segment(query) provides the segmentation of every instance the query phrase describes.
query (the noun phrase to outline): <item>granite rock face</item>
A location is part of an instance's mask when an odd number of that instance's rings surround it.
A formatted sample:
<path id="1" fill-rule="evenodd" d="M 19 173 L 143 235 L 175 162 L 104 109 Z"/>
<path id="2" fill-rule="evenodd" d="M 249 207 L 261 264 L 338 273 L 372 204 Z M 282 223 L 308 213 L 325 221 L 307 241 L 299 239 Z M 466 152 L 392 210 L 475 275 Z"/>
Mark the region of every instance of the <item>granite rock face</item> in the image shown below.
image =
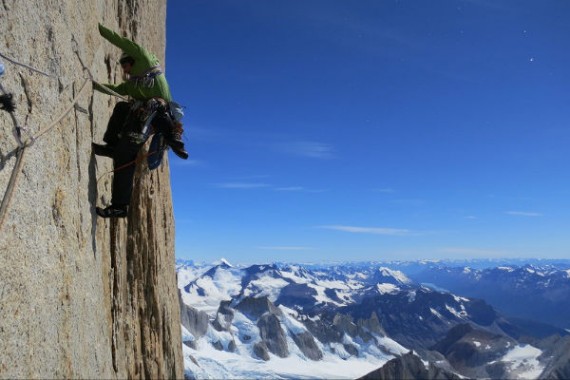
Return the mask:
<path id="1" fill-rule="evenodd" d="M 282 358 L 288 357 L 289 353 L 286 336 L 280 324 L 280 321 L 276 314 L 270 313 L 265 313 L 259 320 L 257 324 L 259 328 L 261 338 L 263 342 L 265 342 L 270 352 Z"/>
<path id="2" fill-rule="evenodd" d="M 116 99 L 93 91 L 88 83 L 77 104 L 56 126 L 24 151 L 22 167 L 0 230 L 0 378 L 183 378 L 183 365 L 179 307 L 174 260 L 174 227 L 168 163 L 150 173 L 144 163 L 138 166 L 131 210 L 127 219 L 118 221 L 100 220 L 94 213 L 94 206 L 109 204 L 111 193 L 111 159 L 92 156 L 91 141 L 100 142 Z M 140 43 L 164 61 L 166 3 L 153 0 L 102 0 L 82 2 L 68 0 L 38 1 L 3 0 L 0 4 L 0 53 L 54 75 L 51 79 L 5 61 L 6 71 L 0 82 L 6 90 L 14 93 L 17 121 L 34 135 L 58 118 L 72 103 L 86 79 L 85 67 L 89 68 L 95 80 L 102 82 L 118 82 L 123 79 L 117 62 L 121 51 L 100 37 L 97 28 L 98 22 Z M 4 197 L 16 162 L 12 120 L 6 112 L 0 110 L 0 197 Z"/>
<path id="3" fill-rule="evenodd" d="M 180 302 L 181 312 L 181 323 L 194 337 L 199 338 L 205 335 L 207 331 L 209 322 L 209 318 L 207 313 L 200 311 L 195 308 L 186 305 L 182 302 Z"/>
<path id="4" fill-rule="evenodd" d="M 539 343 L 539 347 L 544 351 L 542 355 L 543 357 L 552 358 L 551 362 L 546 367 L 540 377 L 542 379 L 570 379 L 570 336 L 566 336 L 562 337 L 558 336 L 552 336 Z"/>

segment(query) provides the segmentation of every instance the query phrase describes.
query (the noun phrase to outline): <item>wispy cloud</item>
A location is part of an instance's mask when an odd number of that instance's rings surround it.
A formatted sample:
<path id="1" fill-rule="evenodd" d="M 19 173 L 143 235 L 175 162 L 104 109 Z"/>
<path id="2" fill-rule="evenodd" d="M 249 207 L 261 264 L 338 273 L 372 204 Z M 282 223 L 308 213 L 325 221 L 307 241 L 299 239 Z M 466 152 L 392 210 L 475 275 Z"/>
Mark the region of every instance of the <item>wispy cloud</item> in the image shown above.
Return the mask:
<path id="1" fill-rule="evenodd" d="M 264 250 L 285 251 L 300 251 L 311 250 L 315 249 L 313 247 L 299 246 L 259 246 L 261 247 L 257 247 L 257 249 Z"/>
<path id="2" fill-rule="evenodd" d="M 170 165 L 180 166 L 185 167 L 204 167 L 208 165 L 203 161 L 190 159 L 189 160 L 172 159 L 172 161 L 170 161 Z"/>
<path id="3" fill-rule="evenodd" d="M 357 226 L 335 225 L 325 225 L 323 226 L 318 226 L 318 228 L 339 231 L 352 233 L 367 234 L 381 235 L 398 236 L 409 236 L 413 234 L 411 230 L 405 229 L 392 228 L 382 227 L 365 227 Z"/>
<path id="4" fill-rule="evenodd" d="M 543 215 L 540 213 L 535 212 L 519 211 L 507 211 L 506 214 L 514 216 L 531 217 L 539 217 Z"/>
<path id="5" fill-rule="evenodd" d="M 464 257 L 498 257 L 503 256 L 507 254 L 507 252 L 499 250 L 487 249 L 476 248 L 464 247 L 443 247 L 438 250 L 439 253 L 458 255 Z"/>
<path id="6" fill-rule="evenodd" d="M 240 182 L 226 182 L 228 183 L 223 183 L 215 184 L 216 187 L 226 189 L 253 189 L 266 188 L 270 187 L 270 185 L 265 183 L 260 183 Z"/>
<path id="7" fill-rule="evenodd" d="M 212 185 L 217 188 L 224 189 L 248 190 L 259 189 L 263 189 L 269 191 L 288 193 L 322 193 L 328 190 L 316 189 L 309 189 L 302 186 L 276 186 L 272 184 L 264 182 L 259 182 L 241 181 L 236 181 L 226 182 L 220 183 L 216 183 Z M 252 179 L 258 178 L 262 178 L 263 176 L 257 177 L 248 177 Z"/>
<path id="8" fill-rule="evenodd" d="M 305 188 L 304 188 L 300 186 L 291 186 L 287 187 L 275 187 L 274 190 L 277 191 L 292 192 L 296 192 L 305 191 Z"/>
<path id="9" fill-rule="evenodd" d="M 298 142 L 281 143 L 276 145 L 277 150 L 288 154 L 296 156 L 320 159 L 330 159 L 335 157 L 334 147 L 330 144 L 320 142 L 302 141 L 296 141 Z"/>

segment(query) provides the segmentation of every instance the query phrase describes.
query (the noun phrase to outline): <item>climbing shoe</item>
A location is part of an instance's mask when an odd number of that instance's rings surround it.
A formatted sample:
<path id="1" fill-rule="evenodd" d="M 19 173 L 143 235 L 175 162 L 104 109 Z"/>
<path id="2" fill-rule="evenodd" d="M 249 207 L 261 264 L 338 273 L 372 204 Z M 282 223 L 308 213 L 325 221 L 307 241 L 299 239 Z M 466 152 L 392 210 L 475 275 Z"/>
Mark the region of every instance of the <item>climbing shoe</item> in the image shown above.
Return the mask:
<path id="1" fill-rule="evenodd" d="M 92 143 L 92 149 L 94 154 L 99 156 L 103 156 L 112 158 L 113 156 L 114 148 L 113 146 L 94 143 Z"/>
<path id="2" fill-rule="evenodd" d="M 127 216 L 128 214 L 128 207 L 126 206 L 115 206 L 111 205 L 103 209 L 103 208 L 96 207 L 96 211 L 97 215 L 103 218 L 123 218 Z"/>
<path id="3" fill-rule="evenodd" d="M 179 157 L 185 160 L 189 157 L 189 156 L 188 152 L 184 149 L 184 145 L 182 144 L 173 146 L 171 143 L 170 145 L 171 147 L 173 152 Z"/>
<path id="4" fill-rule="evenodd" d="M 172 141 L 174 141 L 182 143 L 182 135 L 184 130 L 183 129 L 182 124 L 176 122 L 170 131 L 170 136 L 169 136 Z"/>
<path id="5" fill-rule="evenodd" d="M 187 151 L 186 151 L 184 147 L 184 143 L 181 139 L 181 134 L 177 134 L 175 133 L 170 136 L 170 138 L 166 138 L 166 142 L 172 149 L 175 154 L 179 157 L 183 159 L 187 159 L 189 155 Z"/>

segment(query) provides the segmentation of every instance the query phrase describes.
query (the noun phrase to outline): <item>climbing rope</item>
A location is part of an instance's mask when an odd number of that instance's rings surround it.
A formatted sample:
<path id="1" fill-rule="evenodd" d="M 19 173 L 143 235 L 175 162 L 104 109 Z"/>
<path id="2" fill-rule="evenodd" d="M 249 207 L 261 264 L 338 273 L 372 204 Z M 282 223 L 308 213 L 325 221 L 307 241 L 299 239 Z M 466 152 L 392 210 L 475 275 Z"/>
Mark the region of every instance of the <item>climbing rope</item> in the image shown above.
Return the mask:
<path id="1" fill-rule="evenodd" d="M 6 156 L 0 154 L 0 170 L 3 168 L 5 161 L 15 155 L 16 159 L 4 196 L 0 205 L 0 231 L 2 229 L 6 214 L 11 201 L 14 189 L 16 185 L 23 166 L 25 149 L 32 145 L 37 140 L 49 132 L 73 109 L 77 106 L 78 99 L 80 98 L 87 87 L 87 83 L 91 81 L 96 84 L 106 92 L 125 101 L 130 99 L 116 92 L 105 85 L 94 81 L 90 68 L 84 64 L 80 54 L 77 42 L 72 35 L 72 48 L 79 60 L 82 67 L 89 77 L 85 79 L 78 92 L 72 100 L 69 106 L 54 121 L 44 128 L 41 128 L 37 134 L 28 138 L 25 142 L 21 140 L 21 130 L 13 113 L 10 113 L 15 127 L 16 135 L 18 146 Z M 48 77 L 58 79 L 55 75 L 44 72 L 0 53 L 1 57 L 14 64 L 28 69 Z M 104 174 L 100 176 L 97 182 L 106 175 L 123 169 L 138 162 L 143 159 L 157 153 L 157 151 L 147 153 L 141 157 Z M 95 52 L 93 60 L 97 54 Z"/>
<path id="2" fill-rule="evenodd" d="M 125 169 L 130 166 L 135 165 L 139 163 L 143 160 L 161 151 L 157 150 L 156 151 L 148 152 L 144 154 L 140 155 L 136 159 L 126 163 L 110 171 L 101 174 L 97 180 L 97 184 L 103 178 L 108 175 L 119 171 Z"/>
<path id="3" fill-rule="evenodd" d="M 22 169 L 25 155 L 24 155 L 26 148 L 30 147 L 37 140 L 49 132 L 74 108 L 82 94 L 85 90 L 90 79 L 85 79 L 80 89 L 73 99 L 70 105 L 52 122 L 46 127 L 41 129 L 36 136 L 32 136 L 24 142 L 21 139 L 20 128 L 12 111 L 10 113 L 16 132 L 16 138 L 19 146 L 11 153 L 7 156 L 2 156 L 2 168 L 4 165 L 4 161 L 14 155 L 16 156 L 16 161 L 12 170 L 9 181 L 0 206 L 0 230 L 2 229 L 6 214 L 10 204 L 15 187 Z M 0 56 L 13 64 L 24 67 L 30 70 L 51 78 L 58 78 L 53 75 L 40 70 L 9 57 L 4 54 L 0 53 Z"/>
<path id="4" fill-rule="evenodd" d="M 1 57 L 14 64 L 19 66 L 24 67 L 30 70 L 51 78 L 58 79 L 55 75 L 47 73 L 38 69 L 28 65 L 20 62 L 12 58 L 7 56 L 0 52 L 0 57 Z"/>
<path id="5" fill-rule="evenodd" d="M 120 94 L 119 94 L 105 85 L 95 81 L 92 82 L 103 88 L 109 95 L 112 95 L 124 101 L 128 101 L 130 100 L 126 97 Z"/>
<path id="6" fill-rule="evenodd" d="M 5 193 L 0 208 L 0 231 L 2 228 L 6 212 L 11 202 L 12 195 L 20 174 L 24 159 L 24 155 L 25 149 L 33 144 L 33 142 L 37 140 L 53 129 L 74 107 L 79 98 L 87 87 L 88 79 L 85 80 L 81 88 L 70 104 L 61 114 L 61 115 L 46 127 L 40 130 L 36 136 L 29 139 L 24 142 L 23 146 L 17 148 L 16 155 L 17 158 Z"/>
<path id="7" fill-rule="evenodd" d="M 18 179 L 23 163 L 25 148 L 18 148 L 16 156 L 16 162 L 12 171 L 2 202 L 0 206 L 0 231 L 2 228 L 3 224 L 7 209 L 8 209 L 14 189 Z"/>
<path id="8" fill-rule="evenodd" d="M 84 71 L 86 71 L 88 75 L 90 80 L 95 84 L 102 88 L 110 95 L 120 98 L 121 100 L 128 101 L 128 98 L 114 91 L 105 85 L 95 81 L 92 73 L 89 67 L 84 63 L 79 50 L 79 45 L 74 36 L 72 36 L 72 50 L 76 55 Z M 95 57 L 102 45 L 100 44 L 94 56 Z"/>
<path id="9" fill-rule="evenodd" d="M 35 137 L 35 140 L 37 140 L 50 131 L 74 108 L 79 98 L 87 87 L 87 83 L 91 80 L 85 79 L 79 91 L 70 104 L 58 118 L 49 125 L 39 131 Z M 27 146 L 28 141 L 27 140 L 26 145 Z"/>

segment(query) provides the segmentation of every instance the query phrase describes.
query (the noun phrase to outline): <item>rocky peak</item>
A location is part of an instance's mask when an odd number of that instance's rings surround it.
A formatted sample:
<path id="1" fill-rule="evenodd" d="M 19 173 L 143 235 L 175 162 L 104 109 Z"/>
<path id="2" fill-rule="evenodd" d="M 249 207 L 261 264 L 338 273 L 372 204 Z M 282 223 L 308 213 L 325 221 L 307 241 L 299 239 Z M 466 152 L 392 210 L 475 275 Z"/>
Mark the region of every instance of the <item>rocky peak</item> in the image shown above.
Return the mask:
<path id="1" fill-rule="evenodd" d="M 268 313 L 273 314 L 278 316 L 282 315 L 281 310 L 274 305 L 268 298 L 267 296 L 255 298 L 256 297 L 245 297 L 237 304 L 236 309 L 240 311 L 249 317 L 256 319 L 260 318 L 263 314 Z"/>
<path id="2" fill-rule="evenodd" d="M 539 343 L 539 347 L 544 349 L 543 357 L 548 357 L 553 359 L 546 367 L 540 377 L 542 379 L 552 379 L 561 380 L 570 378 L 570 336 L 566 336 L 562 337 L 558 336 L 552 336 Z"/>
<path id="3" fill-rule="evenodd" d="M 491 333 L 491 332 L 475 328 L 468 324 L 459 324 L 451 329 L 443 339 L 431 348 L 437 351 L 444 355 L 448 362 L 457 370 L 464 374 L 475 377 L 504 377 L 506 374 L 504 365 L 497 360 L 505 355 L 507 351 L 517 345 L 516 341 L 504 335 Z M 488 363 L 495 363 L 491 365 Z"/>
<path id="4" fill-rule="evenodd" d="M 380 267 L 374 274 L 372 279 L 374 283 L 386 283 L 396 285 L 407 285 L 413 283 L 403 272 L 391 269 L 384 267 Z"/>
<path id="5" fill-rule="evenodd" d="M 362 380 L 381 380 L 404 379 L 414 380 L 451 379 L 458 380 L 464 378 L 453 373 L 440 368 L 431 363 L 424 364 L 422 360 L 412 352 L 400 356 L 389 361 L 379 369 L 372 372 L 360 378 Z"/>

